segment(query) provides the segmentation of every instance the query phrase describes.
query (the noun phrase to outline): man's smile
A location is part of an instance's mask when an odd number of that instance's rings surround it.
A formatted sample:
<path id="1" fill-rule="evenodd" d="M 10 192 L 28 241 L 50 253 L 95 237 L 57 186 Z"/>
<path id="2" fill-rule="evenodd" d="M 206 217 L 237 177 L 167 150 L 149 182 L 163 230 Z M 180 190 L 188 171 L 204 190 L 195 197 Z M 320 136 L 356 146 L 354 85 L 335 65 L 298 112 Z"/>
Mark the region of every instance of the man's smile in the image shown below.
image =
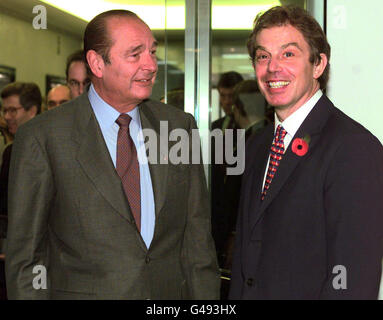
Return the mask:
<path id="1" fill-rule="evenodd" d="M 266 81 L 266 83 L 269 88 L 276 89 L 288 86 L 290 83 L 290 81 Z"/>

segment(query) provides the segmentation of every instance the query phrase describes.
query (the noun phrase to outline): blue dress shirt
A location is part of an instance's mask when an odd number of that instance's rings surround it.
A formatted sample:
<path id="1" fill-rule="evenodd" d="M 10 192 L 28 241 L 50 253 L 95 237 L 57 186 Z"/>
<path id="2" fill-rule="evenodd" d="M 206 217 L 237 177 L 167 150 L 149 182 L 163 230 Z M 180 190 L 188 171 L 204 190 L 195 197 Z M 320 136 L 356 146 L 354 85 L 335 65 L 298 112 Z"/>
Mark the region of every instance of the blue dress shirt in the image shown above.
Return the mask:
<path id="1" fill-rule="evenodd" d="M 149 247 L 153 237 L 155 224 L 155 210 L 153 188 L 145 148 L 139 111 L 137 106 L 134 109 L 127 113 L 132 119 L 129 126 L 130 134 L 135 145 L 139 161 L 140 177 L 141 205 L 141 235 L 147 247 Z M 119 127 L 116 121 L 120 114 L 118 111 L 104 101 L 97 93 L 91 84 L 88 94 L 89 100 L 101 129 L 105 141 L 115 168 L 116 165 L 117 140 Z"/>

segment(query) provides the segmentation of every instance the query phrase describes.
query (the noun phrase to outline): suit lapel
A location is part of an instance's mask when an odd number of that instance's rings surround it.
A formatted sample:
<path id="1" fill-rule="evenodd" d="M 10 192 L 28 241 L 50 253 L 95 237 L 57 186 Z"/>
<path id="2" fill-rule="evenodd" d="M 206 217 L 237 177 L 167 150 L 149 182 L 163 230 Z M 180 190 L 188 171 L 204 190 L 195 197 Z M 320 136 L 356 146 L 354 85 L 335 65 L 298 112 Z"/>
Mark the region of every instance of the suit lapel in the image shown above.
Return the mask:
<path id="1" fill-rule="evenodd" d="M 254 222 L 256 217 L 255 212 L 257 212 L 260 204 L 260 200 L 262 189 L 262 185 L 268 157 L 269 155 L 270 147 L 273 137 L 273 124 L 270 124 L 265 130 L 263 137 L 260 137 L 261 144 L 254 150 L 251 156 L 252 160 L 251 168 L 249 174 L 250 178 L 248 182 L 249 186 L 244 189 L 247 190 L 251 193 L 245 198 L 250 199 L 247 203 L 245 208 L 245 212 L 250 212 L 249 221 L 251 226 Z"/>
<path id="2" fill-rule="evenodd" d="M 165 150 L 161 150 L 160 121 L 159 117 L 155 115 L 152 109 L 149 105 L 151 101 L 147 101 L 139 104 L 139 109 L 142 127 L 145 131 L 149 129 L 156 134 L 156 163 L 149 163 L 149 168 L 152 182 L 155 204 L 155 214 L 157 219 L 160 212 L 165 202 L 167 189 L 166 185 L 168 172 L 168 165 L 160 163 L 161 159 L 167 158 L 168 152 L 168 148 Z M 164 141 L 168 141 L 168 132 L 162 132 Z"/>
<path id="3" fill-rule="evenodd" d="M 332 104 L 324 94 L 304 121 L 296 133 L 291 142 L 282 159 L 264 200 L 260 204 L 259 209 L 256 214 L 254 225 L 260 220 L 267 208 L 277 196 L 283 186 L 289 177 L 300 162 L 307 158 L 315 147 L 319 140 L 321 130 L 328 118 L 331 111 Z M 296 155 L 292 150 L 292 144 L 295 138 L 302 138 L 307 135 L 309 135 L 311 139 L 308 152 L 303 156 Z M 271 142 L 268 147 L 269 149 L 272 142 Z M 263 180 L 263 175 L 261 179 Z"/>
<path id="4" fill-rule="evenodd" d="M 92 182 L 96 188 L 117 212 L 131 223 L 135 224 L 133 216 L 131 212 L 125 195 L 123 189 L 121 181 L 116 171 L 110 156 L 100 128 L 93 112 L 86 93 L 76 100 L 77 104 L 74 120 L 75 123 L 72 135 L 73 140 L 78 143 L 78 149 L 76 158 L 86 175 Z"/>

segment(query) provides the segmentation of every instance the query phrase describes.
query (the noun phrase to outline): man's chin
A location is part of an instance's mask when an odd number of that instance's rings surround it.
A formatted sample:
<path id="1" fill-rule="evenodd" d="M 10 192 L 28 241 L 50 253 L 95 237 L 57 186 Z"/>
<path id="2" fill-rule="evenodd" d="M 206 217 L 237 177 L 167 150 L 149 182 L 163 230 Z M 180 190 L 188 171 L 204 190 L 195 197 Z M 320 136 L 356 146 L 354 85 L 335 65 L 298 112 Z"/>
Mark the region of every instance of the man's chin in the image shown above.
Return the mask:
<path id="1" fill-rule="evenodd" d="M 146 92 L 140 95 L 140 100 L 144 100 L 149 99 L 152 94 L 152 90 L 151 89 Z"/>

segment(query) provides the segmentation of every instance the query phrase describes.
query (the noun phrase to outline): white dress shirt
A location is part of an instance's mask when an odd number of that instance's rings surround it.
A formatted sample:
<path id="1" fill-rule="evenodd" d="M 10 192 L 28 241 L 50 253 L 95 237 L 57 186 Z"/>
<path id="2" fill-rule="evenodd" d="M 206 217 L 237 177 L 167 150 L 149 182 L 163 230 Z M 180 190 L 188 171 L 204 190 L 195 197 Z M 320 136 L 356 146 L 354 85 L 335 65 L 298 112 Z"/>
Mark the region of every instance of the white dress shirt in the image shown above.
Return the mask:
<path id="1" fill-rule="evenodd" d="M 155 224 L 155 210 L 154 197 L 152 183 L 145 149 L 141 123 L 138 107 L 126 113 L 132 118 L 129 127 L 129 131 L 136 148 L 139 161 L 140 179 L 141 205 L 141 235 L 147 247 L 149 247 L 153 237 Z M 97 93 L 91 84 L 88 94 L 89 100 L 101 129 L 105 141 L 112 160 L 116 168 L 117 144 L 119 125 L 115 122 L 120 115 L 118 111 L 104 101 Z"/>
<path id="2" fill-rule="evenodd" d="M 284 153 L 287 149 L 294 136 L 308 115 L 322 96 L 323 92 L 319 89 L 309 100 L 293 113 L 289 116 L 282 122 L 279 119 L 276 113 L 274 113 L 275 122 L 274 133 L 274 137 L 276 132 L 278 125 L 281 125 L 287 132 L 284 138 Z M 262 190 L 263 190 L 265 183 L 270 160 L 270 156 L 269 156 L 265 172 L 263 181 Z"/>

